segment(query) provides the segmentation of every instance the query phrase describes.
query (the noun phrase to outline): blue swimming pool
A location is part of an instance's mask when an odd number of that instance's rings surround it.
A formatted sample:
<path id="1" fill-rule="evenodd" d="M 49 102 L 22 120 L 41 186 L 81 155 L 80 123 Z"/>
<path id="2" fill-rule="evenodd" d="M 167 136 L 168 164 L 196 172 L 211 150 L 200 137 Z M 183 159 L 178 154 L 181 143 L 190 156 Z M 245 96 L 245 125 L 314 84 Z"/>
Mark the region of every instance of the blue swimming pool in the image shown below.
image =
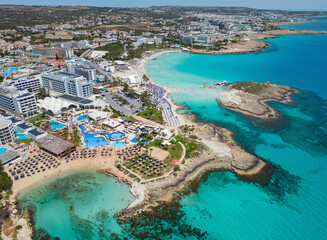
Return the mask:
<path id="1" fill-rule="evenodd" d="M 15 131 L 17 139 L 29 139 L 30 137 L 24 134 L 20 131 L 16 129 L 15 130 Z"/>
<path id="2" fill-rule="evenodd" d="M 134 138 L 129 142 L 133 143 L 137 143 L 140 139 L 141 138 Z"/>
<path id="3" fill-rule="evenodd" d="M 85 115 L 82 115 L 77 118 L 77 121 L 84 123 L 87 123 L 91 121 L 90 116 L 87 114 L 83 114 Z"/>
<path id="4" fill-rule="evenodd" d="M 112 133 L 111 133 L 108 135 L 110 139 L 110 140 L 114 141 L 118 141 L 123 139 L 125 136 L 126 135 L 122 132 L 114 132 Z"/>
<path id="5" fill-rule="evenodd" d="M 126 147 L 126 144 L 122 142 L 113 142 L 111 145 L 118 148 Z"/>
<path id="6" fill-rule="evenodd" d="M 8 150 L 5 148 L 0 148 L 0 155 L 6 152 Z"/>
<path id="7" fill-rule="evenodd" d="M 59 130 L 67 126 L 67 125 L 61 123 L 53 120 L 49 121 L 50 125 L 51 123 L 50 128 L 53 130 Z"/>
<path id="8" fill-rule="evenodd" d="M 12 67 L 14 68 L 9 68 L 3 69 L 0 73 L 5 76 L 11 75 L 13 73 L 19 69 L 18 67 Z"/>
<path id="9" fill-rule="evenodd" d="M 108 136 L 110 134 L 102 133 L 91 134 L 85 133 L 85 132 L 84 128 L 81 126 L 79 126 L 80 129 L 82 134 L 84 135 L 84 145 L 87 147 L 91 147 L 91 148 L 100 146 L 104 145 L 108 145 L 111 143 L 108 141 L 102 136 L 103 134 Z M 97 138 L 96 136 L 97 134 Z"/>

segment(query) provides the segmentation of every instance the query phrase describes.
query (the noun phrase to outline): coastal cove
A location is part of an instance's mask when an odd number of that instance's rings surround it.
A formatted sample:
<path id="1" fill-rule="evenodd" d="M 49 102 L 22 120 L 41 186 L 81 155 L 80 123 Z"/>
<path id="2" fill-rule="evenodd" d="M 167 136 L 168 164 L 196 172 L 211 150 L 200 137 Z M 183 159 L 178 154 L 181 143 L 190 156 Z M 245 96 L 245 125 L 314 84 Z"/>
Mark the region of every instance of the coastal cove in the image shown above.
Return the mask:
<path id="1" fill-rule="evenodd" d="M 18 203 L 20 208 L 24 209 L 28 206 L 30 214 L 35 223 L 35 231 L 34 238 L 39 239 L 46 237 L 65 239 L 99 239 L 121 234 L 121 230 L 113 216 L 126 206 L 133 200 L 133 196 L 129 193 L 129 186 L 123 182 L 119 182 L 114 178 L 105 174 L 96 172 L 96 170 L 78 170 L 72 172 L 63 174 L 59 177 L 50 179 L 39 185 L 27 191 L 18 198 Z M 100 229 L 108 229 L 104 231 L 100 231 Z M 51 219 L 48 218 L 51 214 Z"/>

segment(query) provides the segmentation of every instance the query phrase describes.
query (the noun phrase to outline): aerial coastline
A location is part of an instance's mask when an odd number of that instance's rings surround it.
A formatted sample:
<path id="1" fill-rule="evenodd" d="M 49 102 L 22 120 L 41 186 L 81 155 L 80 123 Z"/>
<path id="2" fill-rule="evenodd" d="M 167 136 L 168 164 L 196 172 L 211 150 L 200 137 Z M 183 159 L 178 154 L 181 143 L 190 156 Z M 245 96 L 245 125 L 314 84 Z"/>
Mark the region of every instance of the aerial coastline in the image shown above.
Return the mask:
<path id="1" fill-rule="evenodd" d="M 205 124 L 197 123 L 194 117 L 183 114 L 180 114 L 176 111 L 182 107 L 177 105 L 170 98 L 174 111 L 182 120 L 182 124 L 196 125 L 196 131 L 201 141 L 206 150 L 212 153 L 207 156 L 202 156 L 197 161 L 191 160 L 190 165 L 186 165 L 178 174 L 172 178 L 166 177 L 153 182 L 144 184 L 147 188 L 142 188 L 143 193 L 135 193 L 136 197 L 141 197 L 143 201 L 136 199 L 137 205 L 132 208 L 123 209 L 121 213 L 125 216 L 127 211 L 131 215 L 138 213 L 143 209 L 147 209 L 156 205 L 155 202 L 166 202 L 171 200 L 173 196 L 172 192 L 180 190 L 187 185 L 187 182 L 200 178 L 204 174 L 211 171 L 226 170 L 234 172 L 241 176 L 249 176 L 259 174 L 266 166 L 264 160 L 258 158 L 244 151 L 233 139 L 233 134 L 226 129 L 220 128 L 211 124 Z M 101 172 L 104 172 L 137 188 L 138 186 L 133 185 L 133 181 L 116 168 L 112 161 L 106 161 L 100 158 L 96 158 L 96 161 L 81 161 L 71 162 L 57 169 L 45 174 L 36 176 L 29 181 L 20 181 L 14 182 L 13 188 L 16 193 L 20 194 L 42 182 L 46 179 L 50 179 L 61 176 L 63 174 L 84 169 L 96 169 Z M 244 109 L 237 109 L 228 104 L 228 101 L 217 100 L 219 104 L 232 110 L 239 111 L 245 115 L 249 114 L 255 117 L 264 119 L 271 118 L 277 118 L 277 113 L 270 107 L 265 104 L 266 101 L 274 100 L 286 103 L 290 102 L 289 95 L 273 95 L 275 96 L 264 97 L 257 100 L 261 108 L 255 108 L 248 106 L 244 106 Z M 156 84 L 147 73 L 146 66 L 147 62 L 163 54 L 169 53 L 182 52 L 181 50 L 159 50 L 146 55 L 133 67 L 135 72 L 140 75 L 146 75 L 152 83 Z M 254 40 L 260 45 L 251 46 L 245 45 L 245 49 L 235 51 L 232 47 L 228 50 L 212 54 L 246 53 L 260 51 L 264 49 L 267 43 Z M 227 91 L 232 97 L 228 99 L 237 98 L 238 92 L 231 89 L 233 84 L 228 87 Z M 166 86 L 160 86 L 167 90 L 166 95 L 168 98 L 170 93 L 177 91 Z M 293 94 L 297 91 L 287 87 L 281 86 L 287 92 Z M 263 34 L 255 37 L 255 39 L 267 39 L 267 35 Z M 217 132 L 222 135 L 218 137 L 211 132 Z M 255 109 L 257 111 L 250 112 L 248 107 Z M 296 31 L 295 34 L 299 34 L 303 31 Z M 324 34 L 320 32 L 315 34 Z M 313 33 L 304 31 L 309 34 Z"/>
<path id="2" fill-rule="evenodd" d="M 266 141 L 282 155 L 287 144 L 278 144 L 280 140 L 266 140 L 271 133 L 269 125 L 284 121 L 288 115 L 282 114 L 278 104 L 270 106 L 269 102 L 276 102 L 287 107 L 296 105 L 295 96 L 302 92 L 301 86 L 283 81 L 274 84 L 274 79 L 243 81 L 238 75 L 239 82 L 232 78 L 232 83 L 224 82 L 217 91 L 201 88 L 210 88 L 201 84 L 200 89 L 193 92 L 211 94 L 206 100 L 220 111 L 217 115 L 236 122 L 242 117 L 250 124 L 243 128 L 217 122 L 201 120 L 201 113 L 196 111 L 186 111 L 179 98 L 175 102 L 171 95 L 185 92 L 179 89 L 165 85 L 166 81 L 153 79 L 148 69 L 149 63 L 164 54 L 191 55 L 219 55 L 242 54 L 263 52 L 270 44 L 269 39 L 293 35 L 326 35 L 327 31 L 299 30 L 284 29 L 281 24 L 300 24 L 308 20 L 284 21 L 263 20 L 268 16 L 263 15 L 257 31 L 247 31 L 242 24 L 226 25 L 228 39 L 217 38 L 207 45 L 199 34 L 188 43 L 188 34 L 164 41 L 146 32 L 142 39 L 137 34 L 139 29 L 131 30 L 131 37 L 124 39 L 128 32 L 124 30 L 110 29 L 102 23 L 92 29 L 95 38 L 92 45 L 72 51 L 73 57 L 57 55 L 49 57 L 41 56 L 30 49 L 24 61 L 31 61 L 28 65 L 10 57 L 2 62 L 2 94 L 8 95 L 14 89 L 13 84 L 17 76 L 44 83 L 35 90 L 33 86 L 20 92 L 17 96 L 31 96 L 35 98 L 35 107 L 30 105 L 31 112 L 15 114 L 11 109 L 1 108 L 1 124 L 13 132 L 14 140 L 5 143 L 0 156 L 6 156 L 9 160 L 1 160 L 4 166 L 3 172 L 11 181 L 10 189 L 1 192 L 1 212 L 11 213 L 1 224 L 1 239 L 22 239 L 35 237 L 37 217 L 31 214 L 29 207 L 21 210 L 17 200 L 36 187 L 84 170 L 89 170 L 112 177 L 114 182 L 126 182 L 133 199 L 113 216 L 119 224 L 143 215 L 156 215 L 159 208 L 179 201 L 182 195 L 195 191 L 211 172 L 226 173 L 244 182 L 254 183 L 266 190 L 273 181 L 279 186 L 271 189 L 278 195 L 282 185 L 292 184 L 296 179 L 291 171 L 285 171 L 279 162 L 271 161 L 269 154 L 265 155 L 241 141 L 237 134 L 255 139 L 258 133 L 251 128 L 261 125 L 269 129 L 260 140 L 249 140 L 249 145 L 256 141 Z M 63 79 L 70 78 L 79 82 L 81 89 L 74 92 L 61 92 L 51 88 L 46 82 L 59 77 Z M 316 138 L 307 138 L 302 142 L 314 145 L 320 141 Z M 307 119 L 311 118 L 292 109 L 290 114 Z M 268 72 L 274 68 L 261 64 L 261 70 Z M 47 44 L 35 48 L 37 52 L 48 48 Z M 293 141 L 292 137 L 286 135 L 285 139 Z M 303 81 L 299 79 L 291 79 L 297 83 Z M 62 47 L 50 47 L 58 51 Z M 207 73 L 208 80 L 214 79 Z M 285 192 L 292 192 L 288 187 Z M 199 13 L 199 19 L 204 17 Z"/>

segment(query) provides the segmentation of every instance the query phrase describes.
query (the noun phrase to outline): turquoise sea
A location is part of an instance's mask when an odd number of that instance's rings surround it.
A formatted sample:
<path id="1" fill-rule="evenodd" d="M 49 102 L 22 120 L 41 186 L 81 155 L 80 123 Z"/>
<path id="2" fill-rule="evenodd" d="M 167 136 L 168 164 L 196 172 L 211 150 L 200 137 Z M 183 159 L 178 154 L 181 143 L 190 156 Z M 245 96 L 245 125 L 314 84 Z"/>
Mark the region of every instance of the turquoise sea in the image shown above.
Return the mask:
<path id="1" fill-rule="evenodd" d="M 326 31 L 327 29 L 327 17 L 318 17 L 314 18 L 303 18 L 305 19 L 309 19 L 314 21 L 304 22 L 300 24 L 290 24 L 280 25 L 281 27 L 294 30 L 307 30 L 322 31 Z"/>
<path id="2" fill-rule="evenodd" d="M 183 213 L 185 222 L 205 233 L 208 239 L 327 239 L 327 183 L 327 127 L 326 123 L 327 75 L 327 35 L 313 36 L 306 35 L 282 37 L 269 40 L 270 45 L 264 52 L 251 54 L 216 56 L 194 55 L 185 53 L 165 54 L 150 62 L 147 67 L 151 77 L 158 83 L 180 89 L 180 92 L 171 94 L 171 98 L 178 104 L 187 108 L 184 112 L 196 114 L 199 120 L 213 122 L 236 132 L 238 141 L 246 149 L 267 160 L 275 166 L 269 183 L 263 186 L 238 180 L 232 173 L 224 172 L 211 173 L 195 193 L 182 197 L 180 209 Z M 270 82 L 292 86 L 302 90 L 296 97 L 297 106 L 286 106 L 276 103 L 270 103 L 285 116 L 279 121 L 264 123 L 247 119 L 241 115 L 219 107 L 216 102 L 215 89 L 202 89 L 203 83 L 211 83 L 224 80 L 229 82 L 242 81 Z"/>
<path id="3" fill-rule="evenodd" d="M 50 234 L 52 238 L 57 236 L 61 239 L 112 239 L 114 235 L 119 239 L 269 239 L 327 239 L 327 104 L 327 35 L 301 35 L 297 36 L 287 36 L 269 40 L 270 45 L 264 52 L 239 55 L 194 55 L 186 53 L 168 53 L 150 61 L 147 66 L 149 74 L 154 81 L 181 90 L 169 96 L 178 104 L 186 108 L 181 112 L 196 114 L 199 121 L 212 122 L 234 131 L 237 135 L 236 140 L 247 150 L 265 159 L 274 166 L 268 183 L 260 184 L 243 181 L 230 172 L 214 172 L 209 174 L 195 191 L 180 196 L 180 201 L 160 207 L 153 216 L 142 214 L 125 222 L 118 222 L 111 217 L 113 212 L 125 207 L 131 199 L 127 185 L 117 183 L 112 178 L 92 173 L 71 175 L 67 178 L 38 187 L 22 196 L 21 205 L 26 207 L 31 202 L 36 208 L 36 228 L 42 228 Z M 203 89 L 203 83 L 212 83 L 223 80 L 230 82 L 241 81 L 270 82 L 292 86 L 302 91 L 294 97 L 297 105 L 287 106 L 276 103 L 270 104 L 284 115 L 280 120 L 267 123 L 254 120 L 228 110 L 220 108 L 216 102 L 216 89 Z M 102 209 L 104 213 L 115 206 L 110 216 L 98 214 Z M 113 235 L 102 237 L 102 233 L 109 230 Z M 119 194 L 116 205 L 114 200 L 109 199 Z M 58 229 L 61 222 L 62 229 Z"/>
<path id="4" fill-rule="evenodd" d="M 30 190 L 19 198 L 19 206 L 24 209 L 29 207 L 35 215 L 34 218 L 35 221 L 36 235 L 35 239 L 78 239 L 110 239 L 116 235 L 121 235 L 121 229 L 113 216 L 133 201 L 133 197 L 129 191 L 129 186 L 103 174 L 98 173 L 94 170 L 86 170 L 67 174 L 60 177 L 45 182 L 45 183 Z"/>

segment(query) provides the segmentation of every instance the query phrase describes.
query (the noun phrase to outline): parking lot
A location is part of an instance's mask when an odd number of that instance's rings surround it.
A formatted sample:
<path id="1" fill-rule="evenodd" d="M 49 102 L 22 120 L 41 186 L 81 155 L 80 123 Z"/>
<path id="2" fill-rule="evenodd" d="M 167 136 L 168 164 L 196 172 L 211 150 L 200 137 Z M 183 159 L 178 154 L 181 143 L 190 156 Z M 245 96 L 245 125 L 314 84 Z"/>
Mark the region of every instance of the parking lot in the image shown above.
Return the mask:
<path id="1" fill-rule="evenodd" d="M 112 108 L 126 116 L 137 113 L 142 106 L 142 102 L 136 99 L 133 99 L 128 97 L 123 93 L 119 90 L 110 90 L 107 92 L 103 92 L 102 95 L 105 99 L 105 100 Z M 117 96 L 124 98 L 127 102 L 127 104 L 123 104 Z"/>

